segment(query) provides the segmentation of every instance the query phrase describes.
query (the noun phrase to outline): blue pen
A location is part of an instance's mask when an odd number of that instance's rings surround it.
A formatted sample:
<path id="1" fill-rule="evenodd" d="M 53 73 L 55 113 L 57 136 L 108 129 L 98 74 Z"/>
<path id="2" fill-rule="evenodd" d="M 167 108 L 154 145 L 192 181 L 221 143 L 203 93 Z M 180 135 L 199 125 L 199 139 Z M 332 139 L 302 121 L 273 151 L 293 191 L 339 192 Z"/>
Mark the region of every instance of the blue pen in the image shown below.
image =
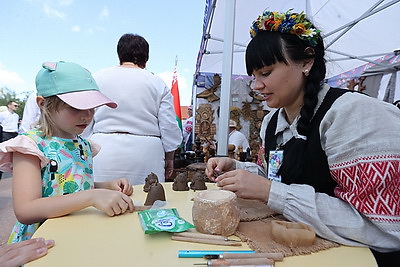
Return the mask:
<path id="1" fill-rule="evenodd" d="M 179 250 L 178 253 L 178 257 L 181 258 L 202 258 L 207 255 L 219 255 L 225 253 L 255 253 L 255 251 L 249 250 L 232 250 L 228 251 L 218 250 Z"/>

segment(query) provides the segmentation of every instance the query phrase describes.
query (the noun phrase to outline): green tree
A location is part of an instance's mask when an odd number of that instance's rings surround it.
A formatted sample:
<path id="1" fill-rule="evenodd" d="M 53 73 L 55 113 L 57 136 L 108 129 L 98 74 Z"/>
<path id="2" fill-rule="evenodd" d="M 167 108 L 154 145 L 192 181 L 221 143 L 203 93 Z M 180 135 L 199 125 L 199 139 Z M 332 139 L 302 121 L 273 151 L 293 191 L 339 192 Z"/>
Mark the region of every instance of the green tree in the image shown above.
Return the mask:
<path id="1" fill-rule="evenodd" d="M 20 95 L 22 95 L 22 99 L 21 100 L 21 96 L 17 97 L 16 92 L 6 87 L 2 87 L 0 90 L 0 106 L 7 106 L 8 101 L 15 101 L 19 106 L 18 110 L 16 112 L 19 116 L 20 119 L 22 119 L 22 116 L 26 101 L 30 93 L 31 92 L 25 92 Z"/>

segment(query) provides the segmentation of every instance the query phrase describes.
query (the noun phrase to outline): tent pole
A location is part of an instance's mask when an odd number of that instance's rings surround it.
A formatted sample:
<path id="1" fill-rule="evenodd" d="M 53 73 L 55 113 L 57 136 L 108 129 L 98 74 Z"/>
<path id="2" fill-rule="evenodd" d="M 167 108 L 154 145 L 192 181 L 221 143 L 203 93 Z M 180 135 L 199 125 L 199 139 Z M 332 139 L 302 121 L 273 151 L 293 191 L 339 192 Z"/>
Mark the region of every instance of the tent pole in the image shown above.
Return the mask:
<path id="1" fill-rule="evenodd" d="M 230 113 L 230 91 L 232 79 L 233 50 L 234 36 L 234 29 L 236 0 L 226 0 L 225 3 L 225 15 L 224 38 L 222 72 L 221 92 L 220 103 L 220 116 L 218 126 L 217 140 L 218 142 L 217 152 L 217 156 L 228 156 L 228 129 Z"/>
<path id="2" fill-rule="evenodd" d="M 197 101 L 196 97 L 197 93 L 197 83 L 194 83 L 192 89 L 192 123 L 192 144 L 194 144 L 194 142 L 196 139 L 195 127 L 196 125 L 196 119 Z M 197 81 L 197 79 L 194 80 Z"/>

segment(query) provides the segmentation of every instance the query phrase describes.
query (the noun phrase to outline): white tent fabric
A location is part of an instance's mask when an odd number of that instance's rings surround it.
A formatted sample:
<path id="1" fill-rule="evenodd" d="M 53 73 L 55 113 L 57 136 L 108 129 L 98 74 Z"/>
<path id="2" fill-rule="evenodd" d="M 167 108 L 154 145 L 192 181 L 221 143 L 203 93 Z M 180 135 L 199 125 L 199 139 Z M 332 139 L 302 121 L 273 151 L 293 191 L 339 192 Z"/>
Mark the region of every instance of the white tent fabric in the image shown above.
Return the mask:
<path id="1" fill-rule="evenodd" d="M 366 0 L 360 1 L 338 0 L 287 0 L 283 1 L 261 0 L 206 0 L 206 4 L 203 31 L 203 36 L 196 66 L 196 72 L 194 76 L 194 90 L 202 75 L 206 73 L 222 73 L 221 109 L 225 109 L 230 94 L 224 88 L 224 79 L 227 75 L 222 71 L 224 60 L 228 59 L 224 39 L 229 29 L 224 26 L 229 20 L 225 19 L 226 9 L 230 11 L 232 4 L 234 7 L 232 68 L 231 75 L 246 75 L 244 56 L 245 48 L 250 40 L 249 28 L 253 20 L 265 10 L 285 12 L 291 9 L 296 12 L 304 11 L 308 17 L 322 32 L 327 50 L 326 57 L 328 61 L 327 70 L 327 78 L 354 68 L 367 62 L 371 62 L 378 57 L 398 49 L 400 45 L 400 33 L 397 28 L 396 18 L 400 12 L 400 0 Z M 226 138 L 221 139 L 218 135 L 219 148 L 217 152 L 219 155 L 226 154 L 227 149 L 225 145 Z M 219 129 L 228 124 L 228 119 L 221 115 Z M 195 92 L 193 96 L 196 105 Z"/>
<path id="2" fill-rule="evenodd" d="M 388 65 L 391 67 L 385 67 L 377 65 L 366 70 L 361 76 L 365 78 L 363 84 L 366 88 L 364 92 L 371 96 L 387 102 L 392 103 L 400 99 L 400 61 Z"/>
<path id="3" fill-rule="evenodd" d="M 232 74 L 241 75 L 246 74 L 244 59 L 245 48 L 250 40 L 249 28 L 253 20 L 267 8 L 272 11 L 279 11 L 284 12 L 292 8 L 297 12 L 304 11 L 314 24 L 322 31 L 327 49 L 328 70 L 327 78 L 354 68 L 367 62 L 400 48 L 400 32 L 397 28 L 397 18 L 400 13 L 400 1 L 376 0 L 351 1 L 347 0 L 290 0 L 282 1 L 260 0 L 236 0 L 234 30 L 234 49 Z M 203 39 L 201 45 L 195 74 L 204 73 L 221 73 L 222 65 L 225 13 L 226 0 L 206 0 L 206 5 L 203 34 Z M 332 33 L 344 25 L 349 25 L 350 29 L 341 36 L 338 40 L 334 41 L 346 28 L 341 31 Z M 366 18 L 357 22 L 362 17 Z M 364 58 L 364 61 L 356 58 Z M 380 12 L 372 13 L 378 10 Z"/>

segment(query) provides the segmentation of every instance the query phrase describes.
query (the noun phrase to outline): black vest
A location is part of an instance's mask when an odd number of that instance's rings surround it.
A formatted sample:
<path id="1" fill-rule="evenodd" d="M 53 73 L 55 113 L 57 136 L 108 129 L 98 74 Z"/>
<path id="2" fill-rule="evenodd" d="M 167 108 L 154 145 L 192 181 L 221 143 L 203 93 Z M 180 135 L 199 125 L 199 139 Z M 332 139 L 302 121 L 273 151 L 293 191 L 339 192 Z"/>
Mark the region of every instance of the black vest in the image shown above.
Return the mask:
<path id="1" fill-rule="evenodd" d="M 325 193 L 331 196 L 334 196 L 334 189 L 338 184 L 332 179 L 329 168 L 326 155 L 321 146 L 320 140 L 319 127 L 321 122 L 325 115 L 337 98 L 338 98 L 349 90 L 334 88 L 330 88 L 324 99 L 310 123 L 310 129 L 305 148 L 303 170 L 300 176 L 295 179 L 291 179 L 282 175 L 282 182 L 288 184 L 294 183 L 297 184 L 306 184 L 314 187 L 316 192 Z M 276 150 L 277 146 L 277 137 L 275 134 L 277 124 L 277 120 L 279 111 L 276 111 L 272 117 L 266 129 L 265 142 L 266 160 L 270 150 Z M 283 147 L 283 161 L 285 161 L 285 150 L 289 149 L 295 140 L 293 136 Z"/>

